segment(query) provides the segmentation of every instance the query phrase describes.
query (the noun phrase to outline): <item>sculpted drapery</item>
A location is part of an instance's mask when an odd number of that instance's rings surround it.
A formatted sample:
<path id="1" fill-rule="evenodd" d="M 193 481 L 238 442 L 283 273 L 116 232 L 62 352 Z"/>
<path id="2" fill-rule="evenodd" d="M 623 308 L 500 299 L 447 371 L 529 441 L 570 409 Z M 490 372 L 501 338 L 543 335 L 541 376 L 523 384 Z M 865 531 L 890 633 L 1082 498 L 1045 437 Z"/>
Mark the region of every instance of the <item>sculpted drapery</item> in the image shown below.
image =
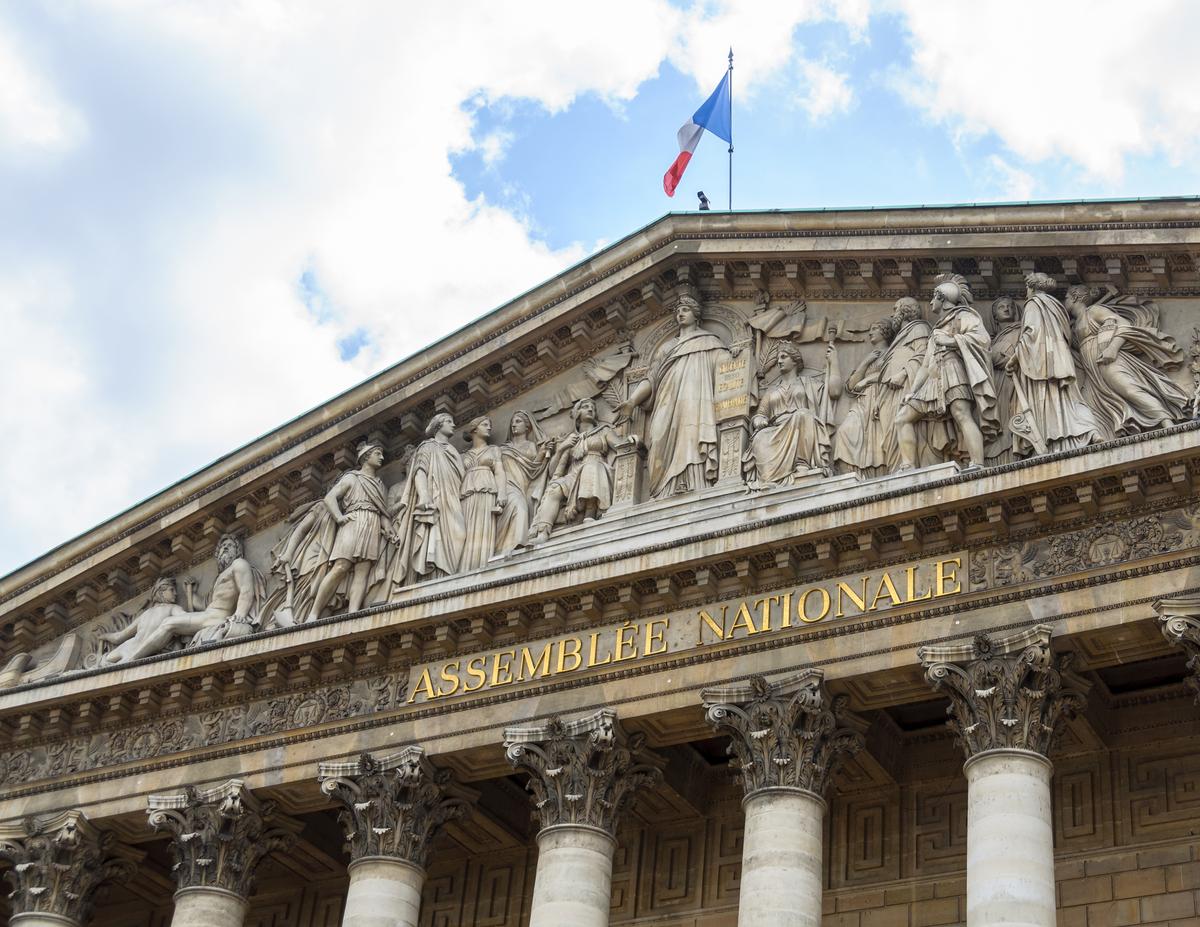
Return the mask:
<path id="1" fill-rule="evenodd" d="M 886 380 L 888 366 L 886 354 L 898 327 L 894 318 L 886 318 L 871 325 L 869 336 L 873 349 L 850 375 L 847 387 L 855 396 L 855 402 L 836 429 L 833 451 L 834 461 L 865 476 L 874 476 L 889 470 L 888 448 L 890 443 L 894 447 L 894 425 L 899 393 Z"/>
<path id="2" fill-rule="evenodd" d="M 986 448 L 987 459 L 993 463 L 1005 463 L 1012 459 L 1013 435 L 1007 425 L 1013 415 L 1014 382 L 1006 371 L 1006 366 L 1013 357 L 1021 331 L 1017 303 L 1012 297 L 1003 296 L 992 302 L 993 333 L 991 351 L 997 395 L 997 414 L 1002 426 L 998 434 L 989 441 Z"/>
<path id="3" fill-rule="evenodd" d="M 496 550 L 500 555 L 513 551 L 527 540 L 533 514 L 545 489 L 548 466 L 553 445 L 546 437 L 531 413 L 524 410 L 517 410 L 511 417 L 507 443 L 501 447 L 501 458 L 508 486 L 508 490 L 496 529 Z"/>

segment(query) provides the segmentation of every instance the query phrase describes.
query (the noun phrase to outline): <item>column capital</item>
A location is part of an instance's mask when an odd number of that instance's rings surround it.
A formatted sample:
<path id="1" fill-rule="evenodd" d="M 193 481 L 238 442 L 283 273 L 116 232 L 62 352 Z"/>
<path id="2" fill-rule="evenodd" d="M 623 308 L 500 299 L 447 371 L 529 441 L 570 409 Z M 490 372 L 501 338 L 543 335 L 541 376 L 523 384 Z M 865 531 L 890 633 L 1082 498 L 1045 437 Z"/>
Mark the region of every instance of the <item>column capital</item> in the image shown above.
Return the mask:
<path id="1" fill-rule="evenodd" d="M 1039 625 L 1006 637 L 994 639 L 978 634 L 970 643 L 919 647 L 917 654 L 932 688 L 949 696 L 948 723 L 969 758 L 993 749 L 1029 750 L 1046 756 L 1061 731 L 1062 722 L 1084 709 L 1090 684 L 1072 671 L 1073 654 L 1055 655 L 1050 645 L 1052 630 L 1048 625 Z"/>
<path id="2" fill-rule="evenodd" d="M 662 772 L 658 758 L 643 748 L 644 734 L 626 734 L 617 720 L 615 711 L 605 708 L 583 718 L 567 722 L 556 716 L 537 726 L 507 728 L 504 733 L 506 756 L 514 767 L 530 774 L 527 787 L 533 794 L 534 815 L 542 829 L 559 825 L 583 825 L 599 828 L 613 837 L 624 813 L 635 799 L 638 791 L 661 780 Z"/>
<path id="3" fill-rule="evenodd" d="M 344 808 L 338 813 L 346 834 L 346 848 L 353 861 L 369 857 L 388 857 L 403 860 L 425 869 L 431 841 L 446 822 L 464 817 L 478 794 L 457 784 L 451 772 L 434 768 L 420 746 L 409 746 L 396 753 L 378 759 L 366 753 L 351 761 L 319 763 L 318 778 L 322 792 L 338 801 Z"/>
<path id="4" fill-rule="evenodd" d="M 734 757 L 741 775 L 746 796 L 771 788 L 798 788 L 823 796 L 842 757 L 859 752 L 864 741 L 859 720 L 848 711 L 846 695 L 831 696 L 825 685 L 822 670 L 809 668 L 774 681 L 755 675 L 743 684 L 705 689 L 701 694 L 708 722 L 718 731 L 730 735 L 729 754 Z"/>
<path id="5" fill-rule="evenodd" d="M 0 857 L 12 865 L 5 874 L 13 889 L 10 895 L 13 916 L 24 914 L 51 915 L 80 924 L 89 922 L 97 890 L 106 882 L 127 880 L 135 872 L 135 862 L 143 854 L 118 845 L 110 833 L 97 830 L 80 810 L 68 810 L 52 816 L 27 820 L 0 832 Z"/>
<path id="6" fill-rule="evenodd" d="M 1196 694 L 1196 701 L 1200 704 L 1200 595 L 1190 595 L 1156 601 L 1153 606 L 1158 615 L 1162 633 L 1168 642 L 1184 651 L 1188 658 L 1187 667 L 1190 674 L 1186 681 Z"/>
<path id="7" fill-rule="evenodd" d="M 171 848 L 175 862 L 172 868 L 179 890 L 203 887 L 220 888 L 247 899 L 252 889 L 255 870 L 260 861 L 274 851 L 291 847 L 300 828 L 297 823 L 278 814 L 274 802 L 262 802 L 238 779 L 231 779 L 217 786 L 202 790 L 190 786 L 178 793 L 150 795 L 148 799 L 148 823 L 155 831 L 166 830 L 173 836 Z"/>

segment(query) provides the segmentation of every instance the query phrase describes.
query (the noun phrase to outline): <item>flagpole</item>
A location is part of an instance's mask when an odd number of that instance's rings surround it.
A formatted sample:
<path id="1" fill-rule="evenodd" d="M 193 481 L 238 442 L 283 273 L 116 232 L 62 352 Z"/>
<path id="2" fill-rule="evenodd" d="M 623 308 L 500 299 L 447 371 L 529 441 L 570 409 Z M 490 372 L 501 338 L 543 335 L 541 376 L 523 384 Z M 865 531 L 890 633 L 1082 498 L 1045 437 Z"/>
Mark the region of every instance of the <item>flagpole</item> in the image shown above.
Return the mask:
<path id="1" fill-rule="evenodd" d="M 732 84 L 733 56 L 732 47 L 730 47 L 728 58 L 729 114 L 730 138 L 730 142 L 728 150 L 729 161 L 728 170 L 728 196 L 729 210 L 732 211 L 732 159 L 734 150 L 732 140 Z"/>

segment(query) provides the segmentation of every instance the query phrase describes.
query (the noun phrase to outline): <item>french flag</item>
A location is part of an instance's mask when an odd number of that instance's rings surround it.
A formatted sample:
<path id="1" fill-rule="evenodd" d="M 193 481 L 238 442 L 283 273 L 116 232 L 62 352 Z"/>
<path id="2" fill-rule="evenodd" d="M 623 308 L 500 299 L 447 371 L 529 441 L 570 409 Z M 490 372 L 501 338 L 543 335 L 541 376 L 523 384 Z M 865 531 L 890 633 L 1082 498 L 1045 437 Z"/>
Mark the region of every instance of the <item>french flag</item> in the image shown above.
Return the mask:
<path id="1" fill-rule="evenodd" d="M 730 81 L 732 73 L 730 69 L 708 99 L 677 132 L 679 154 L 663 177 L 663 188 L 668 197 L 672 197 L 705 129 L 732 146 L 732 122 Z"/>

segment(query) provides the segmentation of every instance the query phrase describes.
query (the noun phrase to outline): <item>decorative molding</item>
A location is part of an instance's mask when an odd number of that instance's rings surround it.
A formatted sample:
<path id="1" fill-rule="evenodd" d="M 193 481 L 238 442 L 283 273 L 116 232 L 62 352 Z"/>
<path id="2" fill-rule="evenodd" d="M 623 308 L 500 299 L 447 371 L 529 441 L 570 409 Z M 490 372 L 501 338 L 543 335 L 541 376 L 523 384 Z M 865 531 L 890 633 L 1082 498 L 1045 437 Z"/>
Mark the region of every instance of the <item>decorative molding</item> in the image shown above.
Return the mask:
<path id="1" fill-rule="evenodd" d="M 452 772 L 433 767 L 420 746 L 408 746 L 399 752 L 377 760 L 367 753 L 350 762 L 323 762 L 319 764 L 318 780 L 323 793 L 335 799 L 343 808 L 338 815 L 346 834 L 345 848 L 353 860 L 374 856 L 400 858 L 424 869 L 427 864 L 430 844 L 445 823 L 465 817 L 478 794 L 455 784 Z"/>
<path id="2" fill-rule="evenodd" d="M 1168 642 L 1184 651 L 1188 658 L 1186 666 L 1189 673 L 1186 682 L 1194 692 L 1196 702 L 1200 705 L 1200 595 L 1188 595 L 1156 601 L 1153 606 L 1159 617 L 1161 631 Z"/>
<path id="3" fill-rule="evenodd" d="M 824 795 L 842 758 L 858 753 L 864 744 L 865 723 L 848 712 L 848 696 L 831 696 L 825 685 L 823 670 L 809 668 L 772 682 L 761 676 L 752 676 L 746 684 L 707 689 L 701 693 L 707 719 L 716 730 L 731 737 L 728 753 L 734 758 L 747 796 L 765 788 L 792 787 Z"/>
<path id="4" fill-rule="evenodd" d="M 1024 749 L 1047 755 L 1061 730 L 1061 723 L 1084 708 L 1090 683 L 1071 672 L 1072 654 L 1056 656 L 1050 648 L 1052 629 L 1046 625 L 1038 625 L 1013 635 L 995 640 L 979 634 L 970 643 L 922 647 L 916 652 L 932 688 L 949 696 L 948 723 L 969 758 L 991 749 Z"/>
<path id="5" fill-rule="evenodd" d="M 81 925 L 89 923 L 98 890 L 108 882 L 128 880 L 135 872 L 135 862 L 142 854 L 117 846 L 112 833 L 97 830 L 81 811 L 71 810 L 46 818 L 29 820 L 22 825 L 20 835 L 0 835 L 0 858 L 12 864 L 5 874 L 14 889 L 9 896 L 13 915 L 28 914 L 56 915 Z"/>
<path id="6" fill-rule="evenodd" d="M 274 802 L 260 802 L 240 779 L 232 779 L 206 791 L 187 786 L 182 793 L 149 795 L 148 822 L 155 831 L 166 830 L 173 836 L 171 850 L 175 861 L 172 870 L 180 890 L 197 887 L 218 887 L 247 899 L 252 891 L 255 870 L 259 862 L 273 851 L 290 849 L 301 826 L 277 814 Z"/>
<path id="7" fill-rule="evenodd" d="M 586 717 L 566 722 L 556 716 L 537 726 L 507 728 L 504 733 L 506 756 L 514 767 L 529 774 L 527 786 L 533 797 L 533 812 L 542 828 L 566 824 L 587 825 L 601 829 L 615 837 L 617 828 L 639 790 L 657 784 L 662 778 L 662 760 L 643 749 L 644 735 L 638 732 L 627 736 L 619 724 L 614 709 L 604 708 Z"/>

